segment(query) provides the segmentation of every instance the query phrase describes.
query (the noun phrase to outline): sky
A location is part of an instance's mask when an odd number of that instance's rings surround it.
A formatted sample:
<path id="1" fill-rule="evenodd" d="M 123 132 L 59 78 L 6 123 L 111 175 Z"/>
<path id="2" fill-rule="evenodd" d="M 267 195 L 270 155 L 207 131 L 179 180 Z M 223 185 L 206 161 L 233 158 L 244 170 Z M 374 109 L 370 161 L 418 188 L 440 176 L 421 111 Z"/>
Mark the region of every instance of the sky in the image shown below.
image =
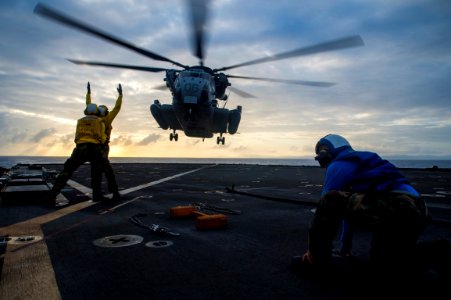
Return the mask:
<path id="1" fill-rule="evenodd" d="M 69 156 L 73 150 L 76 120 L 83 116 L 87 81 L 91 83 L 93 102 L 113 107 L 117 96 L 116 85 L 121 82 L 123 90 L 123 107 L 113 123 L 110 157 L 272 158 L 313 158 L 315 143 L 328 133 L 340 134 L 349 140 L 354 149 L 373 151 L 385 157 L 451 158 L 451 2 L 447 0 L 320 0 L 312 1 L 290 0 L 210 0 L 207 28 L 205 65 L 215 69 L 352 35 L 361 35 L 364 46 L 236 68 L 224 73 L 236 75 L 301 80 L 335 82 L 333 87 L 316 87 L 237 79 L 230 79 L 232 86 L 251 94 L 256 98 L 243 98 L 231 91 L 225 107 L 232 109 L 242 105 L 242 116 L 238 133 L 226 136 L 224 145 L 216 145 L 216 138 L 204 139 L 186 137 L 181 131 L 177 142 L 168 140 L 170 131 L 160 129 L 148 110 L 155 98 L 164 104 L 171 104 L 170 91 L 157 89 L 163 84 L 164 73 L 151 73 L 129 70 L 75 65 L 65 59 L 73 59 L 168 68 L 178 68 L 168 63 L 154 60 L 74 29 L 58 24 L 32 12 L 37 3 L 43 3 L 135 45 L 187 65 L 198 65 L 197 58 L 192 54 L 187 2 L 183 0 L 148 1 L 132 0 L 49 0 L 45 1 L 17 0 L 1 0 L 0 5 L 0 99 L 1 156 Z"/>

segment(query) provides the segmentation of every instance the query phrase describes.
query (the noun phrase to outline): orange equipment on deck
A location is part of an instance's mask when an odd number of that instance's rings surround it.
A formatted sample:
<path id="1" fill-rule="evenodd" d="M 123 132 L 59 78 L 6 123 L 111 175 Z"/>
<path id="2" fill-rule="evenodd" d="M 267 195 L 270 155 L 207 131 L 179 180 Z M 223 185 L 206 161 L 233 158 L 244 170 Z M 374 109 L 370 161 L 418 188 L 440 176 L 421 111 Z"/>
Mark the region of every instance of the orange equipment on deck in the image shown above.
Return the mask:
<path id="1" fill-rule="evenodd" d="M 171 218 L 186 218 L 196 216 L 196 228 L 199 230 L 218 229 L 222 229 L 227 227 L 227 216 L 223 214 L 207 214 L 196 210 L 196 207 L 192 205 L 187 206 L 178 206 L 170 208 L 170 214 Z"/>

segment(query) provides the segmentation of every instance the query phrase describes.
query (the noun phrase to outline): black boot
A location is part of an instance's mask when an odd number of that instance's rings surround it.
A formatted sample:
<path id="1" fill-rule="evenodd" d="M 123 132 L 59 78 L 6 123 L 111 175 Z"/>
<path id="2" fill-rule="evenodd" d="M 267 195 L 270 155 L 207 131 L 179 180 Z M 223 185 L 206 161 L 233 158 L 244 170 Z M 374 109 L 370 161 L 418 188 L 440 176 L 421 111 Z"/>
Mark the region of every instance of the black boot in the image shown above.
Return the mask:
<path id="1" fill-rule="evenodd" d="M 121 200 L 121 196 L 119 192 L 115 192 L 114 191 L 113 196 L 111 200 L 114 201 L 119 201 Z"/>
<path id="2" fill-rule="evenodd" d="M 53 193 L 55 192 L 50 192 L 50 193 L 47 197 L 45 201 L 46 206 L 47 205 L 54 206 L 56 205 L 56 200 L 57 194 Z"/>
<path id="3" fill-rule="evenodd" d="M 110 200 L 110 199 L 105 197 L 100 193 L 98 194 L 93 194 L 93 196 L 92 201 L 95 202 L 101 202 Z"/>

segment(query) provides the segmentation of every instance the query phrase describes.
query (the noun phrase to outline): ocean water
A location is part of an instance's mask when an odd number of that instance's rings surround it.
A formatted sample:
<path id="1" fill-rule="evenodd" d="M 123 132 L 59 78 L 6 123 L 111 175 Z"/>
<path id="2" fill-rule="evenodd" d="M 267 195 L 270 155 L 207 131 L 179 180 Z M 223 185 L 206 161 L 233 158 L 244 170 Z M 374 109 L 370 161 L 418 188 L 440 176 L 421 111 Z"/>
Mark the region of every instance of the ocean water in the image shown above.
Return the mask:
<path id="1" fill-rule="evenodd" d="M 191 163 L 195 164 L 200 163 L 235 164 L 269 165 L 297 166 L 318 166 L 318 163 L 312 158 L 287 159 L 253 158 L 155 158 L 133 157 L 110 157 L 111 163 Z M 19 163 L 30 164 L 61 164 L 65 162 L 68 157 L 29 156 L 0 156 L 0 167 L 8 169 Z M 439 168 L 451 168 L 451 160 L 417 159 L 393 159 L 389 160 L 398 168 L 431 168 L 435 166 Z"/>

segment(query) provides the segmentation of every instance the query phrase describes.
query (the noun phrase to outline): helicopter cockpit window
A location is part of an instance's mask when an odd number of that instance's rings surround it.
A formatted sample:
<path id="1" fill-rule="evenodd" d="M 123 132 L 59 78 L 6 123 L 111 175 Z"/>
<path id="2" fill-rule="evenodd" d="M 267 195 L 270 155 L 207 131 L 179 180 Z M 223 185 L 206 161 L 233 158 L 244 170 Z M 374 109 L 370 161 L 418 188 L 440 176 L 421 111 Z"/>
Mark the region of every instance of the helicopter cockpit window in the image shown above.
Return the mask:
<path id="1" fill-rule="evenodd" d="M 182 77 L 198 77 L 197 74 L 199 73 L 191 72 L 181 72 L 179 76 Z"/>
<path id="2" fill-rule="evenodd" d="M 211 76 L 209 74 L 202 72 L 192 72 L 186 71 L 188 72 L 181 72 L 179 76 L 182 77 L 198 77 L 209 80 Z"/>

